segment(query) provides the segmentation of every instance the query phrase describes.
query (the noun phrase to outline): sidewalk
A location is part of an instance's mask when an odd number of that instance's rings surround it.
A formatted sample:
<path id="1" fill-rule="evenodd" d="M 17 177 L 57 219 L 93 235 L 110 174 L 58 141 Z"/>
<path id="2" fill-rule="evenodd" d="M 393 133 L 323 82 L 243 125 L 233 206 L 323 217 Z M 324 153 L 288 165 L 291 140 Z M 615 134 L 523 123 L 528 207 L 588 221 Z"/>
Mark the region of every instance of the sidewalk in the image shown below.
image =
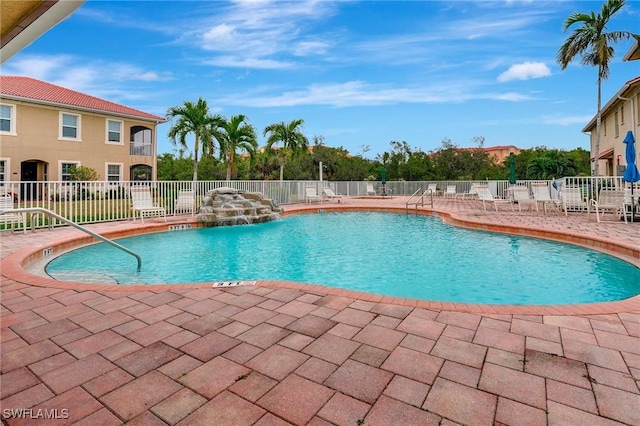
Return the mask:
<path id="1" fill-rule="evenodd" d="M 2 258 L 0 356 L 0 403 L 6 424 L 82 424 L 287 425 L 454 425 L 543 425 L 640 424 L 640 297 L 607 306 L 606 313 L 589 305 L 571 306 L 571 316 L 536 307 L 499 311 L 481 305 L 452 306 L 278 282 L 263 282 L 258 286 L 227 288 L 165 286 L 136 289 L 83 285 L 32 286 L 43 281 L 16 272 L 20 253 L 80 235 L 79 231 L 67 228 L 1 235 Z M 585 214 L 556 214 L 484 211 L 472 200 L 437 199 L 434 207 L 445 220 L 476 227 L 537 229 L 544 236 L 557 231 L 568 237 L 619 243 L 635 256 L 640 246 L 640 225 L 618 222 L 609 217 L 599 224 Z M 323 208 L 372 209 L 404 208 L 405 197 L 381 199 L 348 199 L 338 203 L 286 206 L 286 211 Z M 97 232 L 131 228 L 132 221 L 90 225 Z M 192 219 L 186 216 L 169 219 L 176 224 Z M 58 417 L 45 423 L 37 414 Z"/>

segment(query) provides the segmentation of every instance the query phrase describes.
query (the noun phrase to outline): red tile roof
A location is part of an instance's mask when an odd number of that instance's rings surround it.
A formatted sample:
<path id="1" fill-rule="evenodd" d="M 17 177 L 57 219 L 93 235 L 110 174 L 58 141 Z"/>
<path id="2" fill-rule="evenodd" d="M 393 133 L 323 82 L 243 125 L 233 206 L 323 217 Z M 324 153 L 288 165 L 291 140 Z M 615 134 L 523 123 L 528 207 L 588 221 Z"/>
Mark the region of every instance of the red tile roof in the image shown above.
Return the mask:
<path id="1" fill-rule="evenodd" d="M 52 84 L 28 77 L 12 76 L 0 76 L 0 93 L 3 98 L 12 98 L 36 102 L 66 106 L 103 113 L 121 116 L 132 117 L 138 119 L 159 122 L 166 122 L 165 118 L 121 105 Z"/>

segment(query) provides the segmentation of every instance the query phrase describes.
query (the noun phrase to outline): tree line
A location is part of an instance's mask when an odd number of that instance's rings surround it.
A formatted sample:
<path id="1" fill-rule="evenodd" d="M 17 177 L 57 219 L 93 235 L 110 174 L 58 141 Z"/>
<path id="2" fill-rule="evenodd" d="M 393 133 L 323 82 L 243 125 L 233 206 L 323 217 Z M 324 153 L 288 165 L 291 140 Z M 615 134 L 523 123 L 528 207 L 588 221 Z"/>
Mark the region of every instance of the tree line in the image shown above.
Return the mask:
<path id="1" fill-rule="evenodd" d="M 203 180 L 223 180 L 227 179 L 248 180 L 320 180 L 319 164 L 323 164 L 323 179 L 331 181 L 349 181 L 380 180 L 383 167 L 388 180 L 422 181 L 429 180 L 506 180 L 509 175 L 509 157 L 498 164 L 483 148 L 484 139 L 479 137 L 474 138 L 478 146 L 472 148 L 462 148 L 446 137 L 437 149 L 430 151 L 411 146 L 405 141 L 391 141 L 388 150 L 372 159 L 366 158 L 361 154 L 351 155 L 345 148 L 325 146 L 322 136 L 314 136 L 312 145 L 294 151 L 277 149 L 254 150 L 253 154 L 236 155 L 232 174 L 228 176 L 227 156 L 204 155 L 198 162 L 198 179 Z M 570 151 L 540 147 L 523 150 L 513 156 L 517 179 L 549 179 L 567 176 L 587 176 L 590 171 L 590 153 L 580 147 Z M 177 152 L 160 154 L 157 162 L 158 180 L 190 180 L 193 175 L 194 164 L 192 155 L 186 155 L 185 147 L 180 147 Z"/>

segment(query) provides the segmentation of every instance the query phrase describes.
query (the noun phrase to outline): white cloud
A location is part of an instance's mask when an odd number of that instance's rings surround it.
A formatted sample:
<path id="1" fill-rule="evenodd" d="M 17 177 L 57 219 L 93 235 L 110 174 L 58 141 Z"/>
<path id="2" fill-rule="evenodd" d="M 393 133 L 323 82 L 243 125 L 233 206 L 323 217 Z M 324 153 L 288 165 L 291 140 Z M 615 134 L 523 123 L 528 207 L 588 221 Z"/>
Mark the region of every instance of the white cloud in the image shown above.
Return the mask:
<path id="1" fill-rule="evenodd" d="M 242 93 L 237 93 L 217 100 L 222 104 L 256 107 L 286 107 L 316 105 L 322 105 L 340 108 L 345 107 L 390 105 L 406 103 L 421 104 L 450 103 L 459 103 L 476 99 L 513 102 L 532 99 L 528 96 L 516 93 L 475 93 L 469 90 L 469 85 L 462 86 L 456 83 L 448 84 L 441 82 L 437 85 L 426 87 L 394 87 L 387 85 L 378 85 L 367 83 L 363 81 L 350 81 L 342 83 L 318 83 L 294 90 L 282 91 L 278 88 L 263 88 Z"/>
<path id="2" fill-rule="evenodd" d="M 512 65 L 508 70 L 500 74 L 497 79 L 500 82 L 506 82 L 514 80 L 526 80 L 536 78 L 546 77 L 551 75 L 551 71 L 547 65 L 541 62 L 524 62 L 524 63 Z"/>
<path id="3" fill-rule="evenodd" d="M 577 124 L 584 125 L 590 121 L 594 117 L 589 115 L 585 115 L 583 116 L 545 116 L 541 117 L 539 121 L 543 124 L 550 124 L 554 125 L 567 126 Z"/>

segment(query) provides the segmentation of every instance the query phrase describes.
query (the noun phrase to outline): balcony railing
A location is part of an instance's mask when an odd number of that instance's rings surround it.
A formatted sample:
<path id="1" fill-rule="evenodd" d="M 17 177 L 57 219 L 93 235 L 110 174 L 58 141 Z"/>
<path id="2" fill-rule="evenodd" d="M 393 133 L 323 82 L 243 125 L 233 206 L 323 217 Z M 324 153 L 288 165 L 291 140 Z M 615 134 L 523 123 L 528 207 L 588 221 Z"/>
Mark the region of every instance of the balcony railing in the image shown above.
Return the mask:
<path id="1" fill-rule="evenodd" d="M 130 146 L 130 155 L 141 156 L 152 156 L 153 154 L 153 147 L 151 144 L 147 145 L 134 145 L 133 142 Z"/>

